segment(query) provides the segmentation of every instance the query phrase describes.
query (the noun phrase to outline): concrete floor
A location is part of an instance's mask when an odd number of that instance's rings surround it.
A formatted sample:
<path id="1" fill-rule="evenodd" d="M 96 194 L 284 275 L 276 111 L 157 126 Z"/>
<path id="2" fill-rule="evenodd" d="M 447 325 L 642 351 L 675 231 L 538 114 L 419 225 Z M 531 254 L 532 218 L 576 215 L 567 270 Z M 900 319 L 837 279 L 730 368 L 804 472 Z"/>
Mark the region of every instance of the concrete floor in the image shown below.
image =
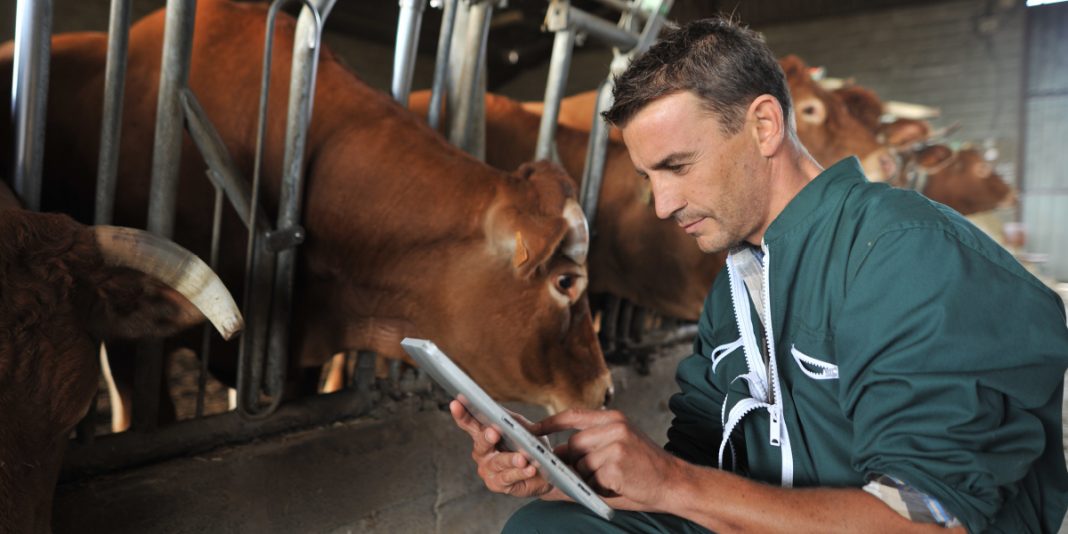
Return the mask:
<path id="1" fill-rule="evenodd" d="M 180 459 L 58 487 L 52 524 L 56 533 L 139 533 L 229 532 L 282 533 L 401 532 L 440 533 L 498 532 L 509 515 L 526 501 L 492 494 L 485 490 L 470 459 L 470 439 L 453 424 L 447 412 L 415 410 L 414 405 L 401 407 L 389 419 L 346 422 Z M 676 389 L 673 372 L 679 360 L 690 352 L 689 342 L 672 347 L 652 362 L 650 376 L 640 376 L 628 367 L 614 367 L 613 374 L 618 393 L 613 405 L 631 416 L 653 438 L 663 443 L 670 418 L 666 400 Z M 537 407 L 511 406 L 534 420 L 544 415 Z"/>

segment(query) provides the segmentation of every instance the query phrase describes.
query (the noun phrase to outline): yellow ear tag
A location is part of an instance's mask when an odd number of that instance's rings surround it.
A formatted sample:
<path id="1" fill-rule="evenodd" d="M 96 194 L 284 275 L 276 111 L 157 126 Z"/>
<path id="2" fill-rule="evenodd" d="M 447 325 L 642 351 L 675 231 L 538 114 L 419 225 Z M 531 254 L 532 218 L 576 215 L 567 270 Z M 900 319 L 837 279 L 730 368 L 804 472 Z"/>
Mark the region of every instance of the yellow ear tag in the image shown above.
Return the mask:
<path id="1" fill-rule="evenodd" d="M 517 231 L 515 238 L 515 254 L 513 258 L 513 267 L 518 268 L 527 262 L 529 258 L 529 254 L 528 252 L 520 231 Z"/>

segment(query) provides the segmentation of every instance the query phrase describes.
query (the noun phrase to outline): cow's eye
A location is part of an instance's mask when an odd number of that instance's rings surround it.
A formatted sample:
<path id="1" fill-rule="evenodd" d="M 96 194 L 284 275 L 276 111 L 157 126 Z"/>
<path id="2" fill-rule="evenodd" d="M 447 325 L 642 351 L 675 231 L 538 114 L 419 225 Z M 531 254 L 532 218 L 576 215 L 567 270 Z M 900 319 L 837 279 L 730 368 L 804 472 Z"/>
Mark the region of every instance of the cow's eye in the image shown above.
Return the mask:
<path id="1" fill-rule="evenodd" d="M 581 294 L 584 288 L 581 275 L 576 273 L 565 273 L 557 276 L 553 281 L 553 289 L 562 296 L 566 298 L 569 303 L 573 303 L 577 301 Z"/>
<path id="2" fill-rule="evenodd" d="M 800 121 L 812 124 L 821 124 L 826 118 L 826 108 L 823 102 L 816 98 L 807 98 L 797 103 L 798 117 Z"/>
<path id="3" fill-rule="evenodd" d="M 574 286 L 575 280 L 574 275 L 566 274 L 558 277 L 557 282 L 558 287 L 565 292 Z"/>

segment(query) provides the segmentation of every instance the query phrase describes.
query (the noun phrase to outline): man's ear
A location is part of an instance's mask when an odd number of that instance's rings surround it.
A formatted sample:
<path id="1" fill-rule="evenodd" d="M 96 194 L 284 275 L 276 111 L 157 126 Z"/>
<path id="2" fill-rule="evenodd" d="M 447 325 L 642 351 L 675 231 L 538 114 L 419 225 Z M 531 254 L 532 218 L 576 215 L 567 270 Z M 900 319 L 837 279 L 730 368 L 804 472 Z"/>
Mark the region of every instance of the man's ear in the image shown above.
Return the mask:
<path id="1" fill-rule="evenodd" d="M 750 105 L 747 115 L 753 121 L 754 127 L 753 134 L 758 145 L 761 155 L 765 157 L 770 157 L 777 153 L 782 144 L 785 134 L 785 120 L 782 107 L 776 98 L 768 94 L 764 94 L 757 97 Z"/>
<path id="2" fill-rule="evenodd" d="M 194 305 L 177 291 L 149 275 L 123 267 L 104 266 L 92 278 L 86 289 L 92 300 L 88 321 L 90 331 L 100 339 L 133 339 L 166 337 L 203 322 L 206 318 Z"/>

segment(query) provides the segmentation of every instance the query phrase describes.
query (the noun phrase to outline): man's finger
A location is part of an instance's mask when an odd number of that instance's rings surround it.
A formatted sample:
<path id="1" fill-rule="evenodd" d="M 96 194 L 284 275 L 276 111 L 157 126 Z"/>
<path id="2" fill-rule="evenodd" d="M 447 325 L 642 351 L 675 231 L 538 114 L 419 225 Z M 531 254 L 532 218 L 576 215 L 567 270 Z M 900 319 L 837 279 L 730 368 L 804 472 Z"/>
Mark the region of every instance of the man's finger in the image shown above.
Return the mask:
<path id="1" fill-rule="evenodd" d="M 457 426 L 469 433 L 473 438 L 482 431 L 482 426 L 466 409 L 459 401 L 454 400 L 449 403 L 450 412 Z"/>
<path id="2" fill-rule="evenodd" d="M 537 476 L 537 469 L 533 466 L 529 465 L 522 468 L 512 468 L 500 471 L 496 476 L 497 480 L 504 486 L 510 486 L 525 481 L 529 480 Z"/>
<path id="3" fill-rule="evenodd" d="M 529 465 L 529 461 L 520 453 L 500 453 L 495 455 L 488 460 L 488 466 L 492 471 L 499 472 L 511 469 L 524 468 Z"/>
<path id="4" fill-rule="evenodd" d="M 449 405 L 451 415 L 458 426 L 471 436 L 473 443 L 473 455 L 477 457 L 496 451 L 497 445 L 501 438 L 500 433 L 494 429 L 483 425 L 457 400 L 452 400 Z"/>
<path id="5" fill-rule="evenodd" d="M 623 420 L 623 416 L 620 412 L 612 410 L 601 410 L 569 409 L 541 420 L 533 426 L 532 432 L 539 435 L 544 435 L 571 429 L 581 430 Z"/>

